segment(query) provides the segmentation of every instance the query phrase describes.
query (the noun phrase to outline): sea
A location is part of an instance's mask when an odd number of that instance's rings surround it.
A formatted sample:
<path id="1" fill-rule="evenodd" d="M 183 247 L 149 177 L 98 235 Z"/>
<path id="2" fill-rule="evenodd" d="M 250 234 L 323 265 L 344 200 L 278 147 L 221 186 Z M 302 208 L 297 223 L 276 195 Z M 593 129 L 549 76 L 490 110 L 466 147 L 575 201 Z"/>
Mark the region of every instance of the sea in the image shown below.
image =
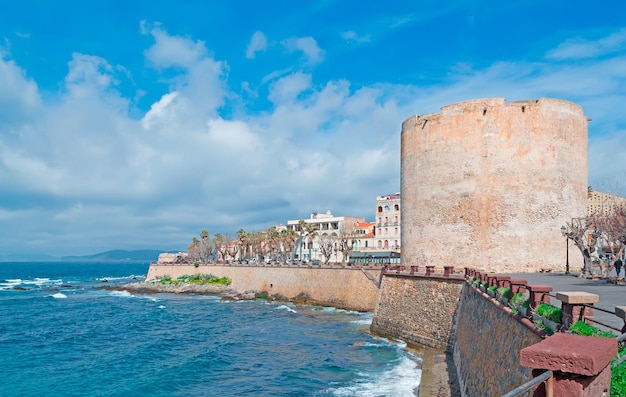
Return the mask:
<path id="1" fill-rule="evenodd" d="M 149 263 L 39 262 L 0 262 L 0 396 L 253 396 L 416 396 L 421 376 L 421 361 L 404 343 L 373 336 L 368 333 L 373 314 L 314 306 L 297 306 L 282 302 L 252 301 L 222 302 L 215 296 L 171 294 L 146 295 L 103 289 L 103 285 L 116 285 L 145 280 Z"/>

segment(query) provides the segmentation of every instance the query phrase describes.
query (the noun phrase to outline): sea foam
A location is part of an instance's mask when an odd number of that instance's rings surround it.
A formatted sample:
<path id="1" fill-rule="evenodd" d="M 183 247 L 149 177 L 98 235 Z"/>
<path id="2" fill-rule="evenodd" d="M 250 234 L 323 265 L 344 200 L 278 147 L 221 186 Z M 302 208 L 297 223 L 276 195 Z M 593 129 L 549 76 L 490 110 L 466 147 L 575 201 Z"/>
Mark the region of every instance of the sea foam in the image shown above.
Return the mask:
<path id="1" fill-rule="evenodd" d="M 61 293 L 56 293 L 50 296 L 56 299 L 65 299 L 68 297 L 65 294 Z"/>

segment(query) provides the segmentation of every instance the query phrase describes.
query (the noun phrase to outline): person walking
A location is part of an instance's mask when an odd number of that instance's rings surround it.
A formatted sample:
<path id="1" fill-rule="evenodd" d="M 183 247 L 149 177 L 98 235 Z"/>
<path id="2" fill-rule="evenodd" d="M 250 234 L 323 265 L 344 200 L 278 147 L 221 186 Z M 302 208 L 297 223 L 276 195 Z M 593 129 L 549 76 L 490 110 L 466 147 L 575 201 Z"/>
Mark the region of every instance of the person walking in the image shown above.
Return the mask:
<path id="1" fill-rule="evenodd" d="M 621 270 L 623 264 L 620 258 L 617 259 L 614 264 L 617 276 L 619 278 Z"/>

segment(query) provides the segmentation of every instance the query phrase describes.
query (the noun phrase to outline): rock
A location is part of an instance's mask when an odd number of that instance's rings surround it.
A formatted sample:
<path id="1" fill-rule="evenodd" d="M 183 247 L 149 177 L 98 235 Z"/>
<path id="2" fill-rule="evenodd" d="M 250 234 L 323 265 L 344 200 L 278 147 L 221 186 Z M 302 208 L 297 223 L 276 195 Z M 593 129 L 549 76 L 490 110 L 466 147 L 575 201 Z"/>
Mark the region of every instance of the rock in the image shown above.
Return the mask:
<path id="1" fill-rule="evenodd" d="M 222 296 L 220 300 L 222 302 L 230 302 L 237 301 L 237 300 L 234 296 L 226 295 L 227 296 Z"/>

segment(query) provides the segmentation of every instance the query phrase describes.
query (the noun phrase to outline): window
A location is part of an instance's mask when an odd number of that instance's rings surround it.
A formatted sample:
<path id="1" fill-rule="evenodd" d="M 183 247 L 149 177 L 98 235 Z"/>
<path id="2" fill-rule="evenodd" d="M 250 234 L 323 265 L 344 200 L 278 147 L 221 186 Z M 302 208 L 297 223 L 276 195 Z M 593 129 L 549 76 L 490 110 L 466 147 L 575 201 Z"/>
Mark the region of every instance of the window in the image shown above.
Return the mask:
<path id="1" fill-rule="evenodd" d="M 378 212 L 381 213 L 383 210 L 382 206 L 379 206 L 378 208 Z"/>
<path id="2" fill-rule="evenodd" d="M 394 210 L 399 211 L 399 205 L 397 204 L 394 205 Z"/>
<path id="3" fill-rule="evenodd" d="M 388 240 L 385 240 L 384 243 L 384 247 L 387 248 L 389 247 L 389 243 Z"/>
<path id="4" fill-rule="evenodd" d="M 389 212 L 390 208 L 387 204 L 384 208 L 384 212 Z"/>

